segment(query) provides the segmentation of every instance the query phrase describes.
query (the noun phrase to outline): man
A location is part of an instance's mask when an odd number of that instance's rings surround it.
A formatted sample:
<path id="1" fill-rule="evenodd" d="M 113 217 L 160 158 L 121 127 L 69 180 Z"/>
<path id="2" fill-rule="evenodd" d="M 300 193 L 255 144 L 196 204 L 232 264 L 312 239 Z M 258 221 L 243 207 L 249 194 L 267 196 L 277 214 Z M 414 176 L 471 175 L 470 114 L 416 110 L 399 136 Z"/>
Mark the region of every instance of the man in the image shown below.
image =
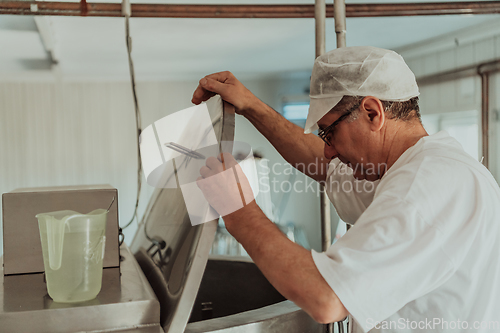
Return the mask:
<path id="1" fill-rule="evenodd" d="M 309 313 L 316 320 L 323 323 L 341 320 L 349 314 L 353 332 L 453 331 L 453 332 L 500 332 L 500 188 L 486 168 L 465 153 L 459 144 L 445 132 L 429 136 L 420 122 L 418 105 L 418 88 L 413 74 L 397 53 L 373 47 L 357 47 L 337 49 L 316 59 L 311 77 L 311 104 L 304 132 L 309 133 L 319 127 L 319 136 L 304 133 L 258 99 L 229 72 L 215 73 L 202 79 L 193 96 L 193 102 L 197 104 L 216 93 L 233 105 L 238 113 L 249 119 L 287 161 L 305 173 L 309 170 L 319 170 L 318 174 L 308 174 L 317 181 L 326 181 L 326 189 L 342 220 L 355 225 L 324 253 L 310 252 L 291 242 L 266 217 L 253 200 L 242 208 L 224 217 L 227 229 L 239 241 L 268 279 L 278 291 Z M 221 182 L 199 182 L 199 186 L 215 209 L 238 198 L 236 190 L 230 194 Z M 204 181 L 225 168 L 217 158 L 208 159 L 206 166 L 199 171 Z M 219 159 L 234 166 L 234 159 L 229 154 Z M 311 163 L 330 167 L 307 168 Z M 352 191 L 344 191 L 346 182 L 352 185 Z M 244 187 L 247 186 L 245 178 L 239 177 Z"/>

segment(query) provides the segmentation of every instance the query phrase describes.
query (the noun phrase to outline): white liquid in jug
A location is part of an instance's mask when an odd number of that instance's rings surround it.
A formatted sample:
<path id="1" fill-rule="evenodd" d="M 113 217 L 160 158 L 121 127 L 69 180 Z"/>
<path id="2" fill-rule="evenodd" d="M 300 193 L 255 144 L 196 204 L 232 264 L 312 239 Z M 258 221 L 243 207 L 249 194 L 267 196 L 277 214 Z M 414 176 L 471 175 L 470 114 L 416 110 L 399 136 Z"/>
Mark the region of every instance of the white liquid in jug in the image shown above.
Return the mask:
<path id="1" fill-rule="evenodd" d="M 104 231 L 98 230 L 91 230 L 84 232 L 65 232 L 64 236 L 61 267 L 57 270 L 51 270 L 49 263 L 47 251 L 43 251 L 46 278 L 48 291 L 53 300 L 57 302 L 81 302 L 95 298 L 101 289 L 103 263 L 102 262 L 105 238 Z M 47 241 L 47 232 L 42 230 L 41 235 L 42 243 Z"/>

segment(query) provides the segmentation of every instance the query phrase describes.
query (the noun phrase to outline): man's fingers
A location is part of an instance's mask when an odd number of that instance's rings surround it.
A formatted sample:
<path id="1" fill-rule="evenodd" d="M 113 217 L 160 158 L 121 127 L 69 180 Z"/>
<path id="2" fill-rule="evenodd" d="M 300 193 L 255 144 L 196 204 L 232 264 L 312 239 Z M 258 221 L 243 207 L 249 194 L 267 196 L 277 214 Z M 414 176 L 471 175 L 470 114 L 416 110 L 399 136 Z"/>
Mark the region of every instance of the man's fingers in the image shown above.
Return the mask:
<path id="1" fill-rule="evenodd" d="M 227 169 L 232 167 L 238 164 L 232 154 L 225 152 L 223 153 L 222 153 L 217 157 L 219 161 L 221 161 L 224 167 L 224 169 Z"/>
<path id="2" fill-rule="evenodd" d="M 222 71 L 224 72 L 219 72 L 211 74 L 208 75 L 203 78 L 206 79 L 210 79 L 215 80 L 222 83 L 228 83 L 228 81 L 231 81 L 234 77 L 234 76 L 231 72 L 227 71 Z"/>
<path id="3" fill-rule="evenodd" d="M 203 166 L 200 170 L 199 172 L 200 172 L 201 177 L 206 178 L 207 178 L 212 175 L 212 171 L 207 166 Z"/>
<path id="4" fill-rule="evenodd" d="M 209 74 L 199 81 L 199 85 L 193 95 L 192 101 L 194 104 L 198 104 L 209 99 L 216 94 L 219 94 L 224 101 L 234 106 L 234 111 L 239 114 L 243 114 L 252 109 L 252 106 L 262 102 L 254 95 L 239 81 L 234 76 L 230 71 Z"/>
<path id="5" fill-rule="evenodd" d="M 213 157 L 208 157 L 206 161 L 206 166 L 212 170 L 216 172 L 219 172 L 216 170 L 221 169 L 222 169 L 221 163 L 217 158 Z"/>
<path id="6" fill-rule="evenodd" d="M 224 96 L 227 89 L 229 85 L 224 81 L 226 80 L 220 81 L 219 80 L 219 79 L 207 76 L 201 80 L 200 79 L 200 84 L 205 90 Z"/>
<path id="7" fill-rule="evenodd" d="M 208 100 L 209 99 L 215 95 L 215 93 L 207 90 L 203 87 L 202 87 L 200 83 L 193 94 L 192 100 L 192 103 L 197 105 L 204 101 Z"/>
<path id="8" fill-rule="evenodd" d="M 226 170 L 238 164 L 234 157 L 229 153 L 222 153 L 216 157 L 218 158 L 213 157 L 209 157 L 206 161 L 204 166 L 200 169 L 200 174 L 204 179 L 218 173 Z"/>
<path id="9" fill-rule="evenodd" d="M 221 72 L 208 75 L 201 79 L 197 88 L 193 94 L 192 103 L 197 104 L 207 100 L 216 94 L 220 95 L 224 98 L 228 87 L 232 85 L 230 82 L 233 81 L 234 76 L 230 72 L 226 71 L 227 72 Z"/>

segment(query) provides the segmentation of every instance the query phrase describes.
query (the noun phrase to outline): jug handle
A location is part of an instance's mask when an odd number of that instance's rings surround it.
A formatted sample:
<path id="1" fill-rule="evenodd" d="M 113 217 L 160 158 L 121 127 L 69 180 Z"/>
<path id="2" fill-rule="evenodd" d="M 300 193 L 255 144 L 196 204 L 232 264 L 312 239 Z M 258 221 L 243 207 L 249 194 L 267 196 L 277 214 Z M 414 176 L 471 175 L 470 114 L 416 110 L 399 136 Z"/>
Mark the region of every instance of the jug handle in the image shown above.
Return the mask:
<path id="1" fill-rule="evenodd" d="M 112 200 L 109 206 L 106 211 L 106 212 L 110 212 L 109 211 L 115 200 L 115 196 L 113 196 Z"/>

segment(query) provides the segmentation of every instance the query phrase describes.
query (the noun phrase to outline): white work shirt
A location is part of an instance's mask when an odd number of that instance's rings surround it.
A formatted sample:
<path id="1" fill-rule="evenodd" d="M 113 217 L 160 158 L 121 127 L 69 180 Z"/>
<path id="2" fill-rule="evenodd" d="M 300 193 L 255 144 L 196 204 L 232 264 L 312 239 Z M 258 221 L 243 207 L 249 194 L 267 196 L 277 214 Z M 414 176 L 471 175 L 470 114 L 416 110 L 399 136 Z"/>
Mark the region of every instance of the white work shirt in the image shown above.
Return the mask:
<path id="1" fill-rule="evenodd" d="M 350 314 L 352 332 L 500 332 L 500 190 L 497 183 L 487 169 L 463 151 L 459 143 L 444 131 L 421 139 L 404 153 L 377 183 L 355 181 L 338 160 L 332 161 L 329 170 L 327 191 L 341 218 L 355 225 L 323 254 L 312 251 L 314 261 L 321 274 L 337 295 Z M 350 188 L 345 182 L 352 182 L 352 191 L 345 191 Z"/>

